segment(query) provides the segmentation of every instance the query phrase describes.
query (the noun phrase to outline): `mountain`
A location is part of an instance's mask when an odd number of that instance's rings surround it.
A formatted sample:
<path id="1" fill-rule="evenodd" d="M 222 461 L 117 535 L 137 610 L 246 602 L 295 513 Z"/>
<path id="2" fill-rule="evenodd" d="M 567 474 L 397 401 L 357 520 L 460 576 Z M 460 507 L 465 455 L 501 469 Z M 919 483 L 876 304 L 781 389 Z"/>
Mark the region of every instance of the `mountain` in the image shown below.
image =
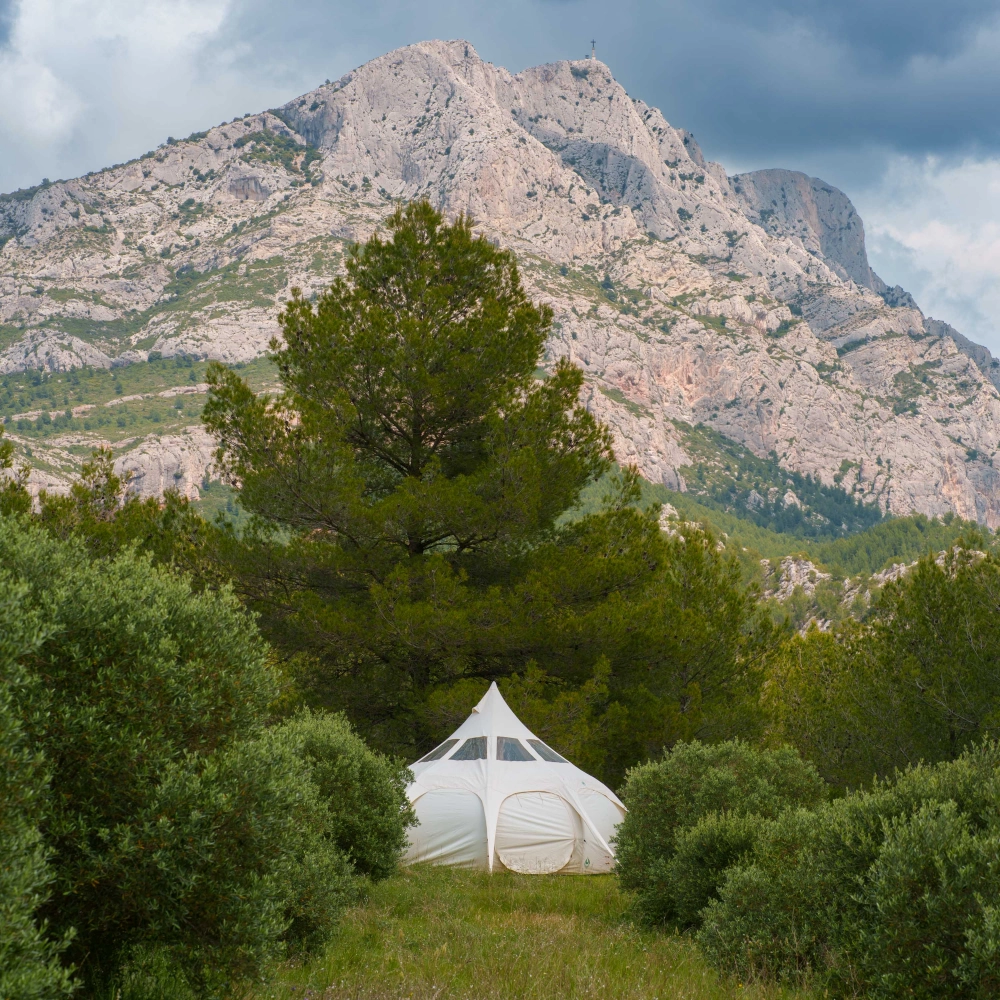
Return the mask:
<path id="1" fill-rule="evenodd" d="M 109 441 L 146 493 L 174 483 L 195 497 L 206 482 L 211 443 L 196 425 L 205 357 L 245 364 L 261 388 L 274 378 L 258 358 L 277 329 L 275 314 L 293 285 L 317 292 L 338 273 L 347 246 L 372 234 L 397 199 L 428 198 L 449 213 L 470 212 L 485 235 L 517 253 L 531 294 L 551 303 L 556 316 L 546 362 L 565 354 L 586 371 L 586 403 L 613 427 L 619 460 L 635 462 L 648 480 L 679 490 L 730 471 L 730 457 L 744 449 L 789 478 L 770 487 L 783 505 L 801 502 L 791 485 L 804 479 L 896 513 L 956 514 L 994 527 L 1000 524 L 1000 478 L 992 465 L 1000 444 L 1000 372 L 988 351 L 922 314 L 905 290 L 887 287 L 868 266 L 862 222 L 845 194 L 819 180 L 779 169 L 728 177 L 722 166 L 706 160 L 693 137 L 623 89 L 599 60 L 562 61 L 513 74 L 482 60 L 465 41 L 432 41 L 392 52 L 277 109 L 242 118 L 164 145 L 131 163 L 0 197 L 0 411 L 20 448 L 31 449 L 37 483 L 63 481 L 96 439 Z M 706 454 L 708 438 L 724 445 Z"/>

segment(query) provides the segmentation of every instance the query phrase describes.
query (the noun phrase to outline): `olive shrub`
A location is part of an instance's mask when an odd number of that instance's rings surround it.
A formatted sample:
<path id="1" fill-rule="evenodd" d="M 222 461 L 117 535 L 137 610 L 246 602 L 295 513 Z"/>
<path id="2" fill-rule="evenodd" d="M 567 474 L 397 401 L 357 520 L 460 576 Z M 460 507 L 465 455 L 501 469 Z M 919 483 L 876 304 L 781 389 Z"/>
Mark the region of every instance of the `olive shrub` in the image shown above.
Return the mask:
<path id="1" fill-rule="evenodd" d="M 831 996 L 908 997 L 977 1000 L 999 995 L 1000 985 L 1000 747 L 986 742 L 951 762 L 919 766 L 813 810 L 791 810 L 759 825 L 753 848 L 728 869 L 717 896 L 704 910 L 698 939 L 715 966 L 742 979 L 770 979 L 809 984 Z"/>
<path id="2" fill-rule="evenodd" d="M 234 983 L 263 975 L 270 962 L 323 944 L 362 876 L 383 877 L 392 871 L 406 838 L 405 769 L 369 751 L 342 719 L 305 715 L 283 725 L 267 726 L 280 684 L 268 648 L 231 592 L 193 592 L 187 580 L 131 551 L 95 560 L 82 543 L 54 538 L 16 517 L 0 517 L 0 593 L 17 595 L 17 609 L 6 614 L 29 631 L 24 642 L 0 641 L 0 709 L 13 717 L 0 752 L 17 766 L 0 789 L 0 835 L 12 842 L 21 871 L 0 901 L 0 919 L 18 924 L 22 950 L 51 984 L 36 995 L 57 995 L 71 966 L 90 992 L 113 980 L 137 956 L 160 955 L 197 995 L 219 995 Z M 0 983 L 11 953 L 6 941 L 0 945 Z"/>
<path id="3" fill-rule="evenodd" d="M 753 845 L 759 817 L 774 817 L 793 805 L 816 806 L 825 796 L 825 786 L 815 770 L 791 748 L 757 749 L 744 742 L 735 740 L 717 744 L 679 743 L 659 760 L 630 769 L 622 794 L 628 811 L 616 834 L 617 869 L 622 886 L 635 893 L 638 908 L 644 919 L 687 926 L 698 922 L 698 913 L 714 894 L 726 868 Z"/>

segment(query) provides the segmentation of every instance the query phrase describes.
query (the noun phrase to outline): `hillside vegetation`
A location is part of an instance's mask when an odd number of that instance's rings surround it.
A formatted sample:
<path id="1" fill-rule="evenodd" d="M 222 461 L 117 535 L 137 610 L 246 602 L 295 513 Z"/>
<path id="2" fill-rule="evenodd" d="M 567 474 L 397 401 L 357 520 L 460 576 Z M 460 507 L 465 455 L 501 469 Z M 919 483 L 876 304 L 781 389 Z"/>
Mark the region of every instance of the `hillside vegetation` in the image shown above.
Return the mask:
<path id="1" fill-rule="evenodd" d="M 803 521 L 778 518 L 779 469 L 693 427 L 707 470 L 729 474 L 697 496 L 666 493 L 615 462 L 610 431 L 582 403 L 585 373 L 563 359 L 537 378 L 553 314 L 526 294 L 513 254 L 420 202 L 396 209 L 386 229 L 351 251 L 346 275 L 316 299 L 295 293 L 268 362 L 242 368 L 191 364 L 162 358 L 132 372 L 133 388 L 194 384 L 226 487 L 206 491 L 222 516 L 210 522 L 178 489 L 145 498 L 130 488 L 107 448 L 96 451 L 67 492 L 31 494 L 10 440 L 0 434 L 0 988 L 4 1000 L 163 1000 L 312 997 L 780 996 L 789 984 L 837 1000 L 986 1000 L 1000 989 L 996 860 L 1000 846 L 1000 551 L 986 532 L 951 519 L 878 518 L 835 488 L 797 480 Z M 397 868 L 414 815 L 406 794 L 410 762 L 449 735 L 494 680 L 515 713 L 550 746 L 621 793 L 630 810 L 617 835 L 618 876 L 540 879 Z M 97 372 L 6 383 L 5 405 L 73 398 L 102 411 L 128 387 Z M 777 533 L 743 501 L 744 473 Z M 872 575 L 874 568 L 913 557 L 905 572 Z M 50 426 L 34 418 L 40 450 Z"/>
<path id="2" fill-rule="evenodd" d="M 697 491 L 680 492 L 642 480 L 640 505 L 663 504 L 675 508 L 680 522 L 692 522 L 705 526 L 750 567 L 758 559 L 779 560 L 789 555 L 807 559 L 838 577 L 874 574 L 895 563 L 909 564 L 930 552 L 944 551 L 965 533 L 982 531 L 977 524 L 946 515 L 942 518 L 929 518 L 919 514 L 897 517 L 879 517 L 874 524 L 833 537 L 803 535 L 791 530 L 778 530 L 762 525 L 738 508 L 729 510 L 707 505 Z M 573 516 L 586 514 L 599 508 L 601 499 L 608 491 L 610 480 L 590 484 L 581 495 L 581 501 Z"/>

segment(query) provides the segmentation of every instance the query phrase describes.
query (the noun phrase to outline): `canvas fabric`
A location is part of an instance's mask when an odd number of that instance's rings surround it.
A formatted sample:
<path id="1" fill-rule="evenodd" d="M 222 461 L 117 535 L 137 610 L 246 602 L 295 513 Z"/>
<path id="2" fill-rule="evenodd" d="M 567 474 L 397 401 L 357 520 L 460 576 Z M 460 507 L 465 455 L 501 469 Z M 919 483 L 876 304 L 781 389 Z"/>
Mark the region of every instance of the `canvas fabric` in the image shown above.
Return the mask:
<path id="1" fill-rule="evenodd" d="M 420 823 L 411 830 L 405 861 L 409 864 L 422 861 L 490 870 L 508 870 L 530 874 L 565 873 L 597 873 L 610 871 L 614 864 L 613 833 L 626 808 L 609 788 L 568 761 L 559 762 L 543 759 L 544 751 L 528 742 L 539 739 L 514 715 L 494 683 L 467 719 L 448 739 L 456 741 L 436 760 L 423 759 L 410 766 L 415 778 L 406 791 Z M 483 745 L 466 742 L 485 737 L 485 759 L 473 759 Z"/>

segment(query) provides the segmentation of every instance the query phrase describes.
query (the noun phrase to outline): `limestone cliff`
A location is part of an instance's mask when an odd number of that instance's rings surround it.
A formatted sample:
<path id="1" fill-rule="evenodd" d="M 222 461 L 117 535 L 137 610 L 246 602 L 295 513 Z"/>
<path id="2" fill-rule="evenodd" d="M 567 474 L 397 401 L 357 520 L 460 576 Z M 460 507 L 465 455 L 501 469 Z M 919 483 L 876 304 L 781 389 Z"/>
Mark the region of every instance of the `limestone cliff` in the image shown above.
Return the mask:
<path id="1" fill-rule="evenodd" d="M 1000 524 L 1000 478 L 992 466 L 1000 444 L 1000 398 L 990 355 L 942 325 L 927 320 L 903 290 L 888 290 L 867 264 L 863 226 L 846 196 L 817 180 L 779 170 L 728 177 L 721 166 L 706 160 L 691 135 L 628 94 L 596 59 L 555 63 L 514 74 L 481 60 L 466 42 L 425 42 L 386 55 L 277 109 L 171 142 L 137 160 L 86 176 L 0 197 L 0 371 L 143 362 L 152 353 L 247 361 L 266 349 L 278 309 L 293 285 L 318 290 L 339 272 L 346 245 L 370 235 L 399 198 L 426 197 L 448 212 L 471 212 L 484 234 L 516 252 L 532 294 L 551 303 L 556 319 L 547 359 L 566 354 L 587 373 L 586 403 L 612 426 L 621 461 L 635 461 L 647 478 L 684 488 L 685 426 L 703 422 L 761 456 L 773 453 L 785 468 L 837 483 L 893 512 L 949 510 L 992 526 Z M 192 456 L 205 453 L 200 440 L 179 457 L 160 461 L 156 448 L 179 456 L 178 445 L 152 436 L 131 444 L 138 469 L 155 490 L 179 468 L 196 490 Z"/>

